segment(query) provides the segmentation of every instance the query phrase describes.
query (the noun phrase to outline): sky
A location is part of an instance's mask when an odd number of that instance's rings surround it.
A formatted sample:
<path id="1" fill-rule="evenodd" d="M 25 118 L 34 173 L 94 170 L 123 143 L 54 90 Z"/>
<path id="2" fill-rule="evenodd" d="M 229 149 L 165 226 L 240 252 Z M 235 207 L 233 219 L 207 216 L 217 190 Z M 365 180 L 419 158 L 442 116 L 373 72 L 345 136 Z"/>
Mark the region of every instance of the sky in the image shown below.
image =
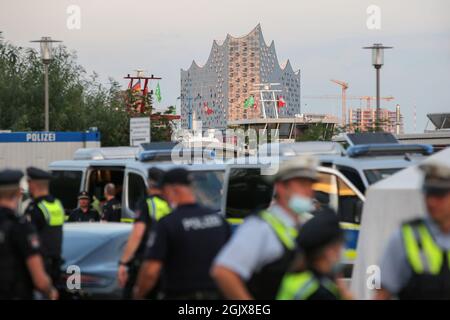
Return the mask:
<path id="1" fill-rule="evenodd" d="M 336 79 L 348 82 L 347 96 L 375 96 L 375 72 L 371 62 L 370 52 L 361 48 L 375 42 L 395 47 L 385 52 L 385 64 L 381 71 L 381 96 L 394 96 L 395 100 L 381 105 L 394 111 L 396 103 L 400 104 L 405 121 L 405 132 L 423 132 L 427 124 L 426 113 L 450 111 L 450 1 L 446 0 L 282 0 L 272 1 L 250 0 L 164 0 L 38 0 L 0 0 L 0 28 L 6 40 L 20 46 L 37 46 L 28 42 L 45 35 L 63 41 L 64 45 L 77 53 L 79 62 L 89 72 L 95 71 L 105 83 L 110 76 L 119 81 L 125 89 L 127 82 L 122 78 L 136 69 L 144 69 L 147 73 L 162 77 L 160 83 L 163 100 L 156 108 L 177 104 L 180 87 L 180 68 L 187 69 L 193 60 L 203 65 L 208 58 L 213 40 L 224 40 L 228 33 L 235 36 L 246 35 L 260 22 L 266 42 L 274 41 L 280 63 L 290 60 L 294 70 L 301 69 L 301 96 L 340 95 L 340 87 L 329 80 Z M 341 107 L 340 99 L 302 99 L 302 111 L 309 113 L 338 113 Z M 380 29 L 369 29 L 366 22 L 371 17 L 366 11 L 371 4 L 380 7 Z M 67 21 L 72 22 L 73 14 L 66 12 L 73 4 L 80 9 L 79 28 L 68 28 Z M 365 106 L 365 101 L 349 100 L 349 107 Z M 414 122 L 414 109 L 418 113 Z M 428 129 L 434 128 L 430 123 Z"/>

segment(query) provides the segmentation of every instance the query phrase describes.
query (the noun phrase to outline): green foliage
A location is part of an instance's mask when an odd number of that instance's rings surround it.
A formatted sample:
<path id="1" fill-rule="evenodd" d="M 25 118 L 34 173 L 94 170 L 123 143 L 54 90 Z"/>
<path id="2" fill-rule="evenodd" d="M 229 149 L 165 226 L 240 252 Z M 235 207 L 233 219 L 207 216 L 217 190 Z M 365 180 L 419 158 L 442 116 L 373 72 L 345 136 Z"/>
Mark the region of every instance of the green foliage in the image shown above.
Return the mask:
<path id="1" fill-rule="evenodd" d="M 49 67 L 49 79 L 50 131 L 84 131 L 96 126 L 100 132 L 103 146 L 129 145 L 129 116 L 136 116 L 127 112 L 126 103 L 126 96 L 116 81 L 111 78 L 106 86 L 101 84 L 96 73 L 88 75 L 84 68 L 78 64 L 76 54 L 63 46 L 54 49 L 54 58 Z M 34 49 L 18 47 L 2 40 L 0 32 L 0 129 L 16 131 L 36 131 L 43 130 L 44 124 L 44 80 L 43 65 L 38 52 Z M 150 116 L 152 103 L 150 93 L 145 99 L 147 107 L 145 115 Z M 157 129 L 161 131 L 157 136 L 167 136 L 163 129 Z"/>
<path id="2" fill-rule="evenodd" d="M 160 117 L 159 120 L 153 120 L 151 123 L 151 138 L 153 142 L 166 141 L 171 141 L 171 137 L 173 132 L 173 122 L 166 117 Z M 163 113 L 158 112 L 154 114 L 160 116 L 163 115 L 171 115 L 175 114 L 175 106 L 169 106 Z"/>
<path id="3" fill-rule="evenodd" d="M 334 133 L 330 126 L 328 128 L 325 124 L 317 123 L 319 124 L 312 125 L 305 130 L 303 132 L 301 135 L 297 136 L 296 141 L 330 141 Z"/>

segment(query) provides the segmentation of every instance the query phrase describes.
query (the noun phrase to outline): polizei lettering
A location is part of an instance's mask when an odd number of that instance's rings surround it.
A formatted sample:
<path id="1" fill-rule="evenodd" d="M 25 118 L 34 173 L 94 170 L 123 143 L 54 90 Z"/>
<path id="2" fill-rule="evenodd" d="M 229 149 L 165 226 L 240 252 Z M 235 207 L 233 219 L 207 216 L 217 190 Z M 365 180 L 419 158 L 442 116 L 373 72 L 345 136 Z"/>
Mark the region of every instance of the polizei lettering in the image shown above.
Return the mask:
<path id="1" fill-rule="evenodd" d="M 35 133 L 27 133 L 26 136 L 26 141 L 29 142 L 55 142 L 56 140 L 56 134 L 51 132 L 37 132 Z"/>

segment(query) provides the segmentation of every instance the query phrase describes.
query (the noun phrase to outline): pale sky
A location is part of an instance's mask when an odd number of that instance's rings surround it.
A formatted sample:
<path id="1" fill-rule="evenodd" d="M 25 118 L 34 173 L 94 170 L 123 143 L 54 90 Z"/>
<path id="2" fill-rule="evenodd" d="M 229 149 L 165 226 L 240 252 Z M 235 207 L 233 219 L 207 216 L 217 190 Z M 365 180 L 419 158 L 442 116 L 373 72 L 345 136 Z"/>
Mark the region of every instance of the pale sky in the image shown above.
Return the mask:
<path id="1" fill-rule="evenodd" d="M 414 132 L 413 111 L 417 106 L 417 132 L 422 132 L 426 124 L 426 113 L 450 111 L 450 0 L 308 0 L 281 0 L 273 1 L 251 0 L 158 0 L 38 0 L 0 0 L 0 28 L 5 39 L 17 45 L 30 46 L 29 41 L 45 35 L 63 41 L 67 47 L 77 52 L 80 62 L 89 72 L 96 71 L 104 81 L 111 76 L 126 87 L 125 75 L 138 68 L 162 77 L 160 83 L 163 99 L 160 107 L 177 103 L 180 84 L 180 69 L 189 67 L 193 59 L 203 65 L 208 57 L 213 40 L 224 40 L 228 32 L 235 36 L 245 35 L 260 22 L 267 43 L 274 40 L 280 64 L 289 58 L 294 69 L 301 69 L 301 95 L 340 95 L 340 87 L 330 82 L 330 78 L 349 82 L 348 95 L 356 96 L 375 95 L 375 73 L 370 60 L 370 52 L 360 48 L 378 42 L 395 47 L 385 52 L 385 64 L 382 69 L 381 96 L 395 96 L 395 100 L 381 105 L 394 110 L 397 103 L 401 105 L 407 132 Z M 320 113 L 335 113 L 340 111 L 341 100 L 314 100 L 302 98 L 302 111 Z M 369 30 L 366 25 L 367 15 L 366 10 L 370 4 L 381 7 L 381 30 Z M 81 10 L 81 30 L 69 30 L 65 24 L 69 16 L 66 12 L 68 5 L 78 5 Z M 365 102 L 349 101 L 350 106 L 365 106 Z"/>

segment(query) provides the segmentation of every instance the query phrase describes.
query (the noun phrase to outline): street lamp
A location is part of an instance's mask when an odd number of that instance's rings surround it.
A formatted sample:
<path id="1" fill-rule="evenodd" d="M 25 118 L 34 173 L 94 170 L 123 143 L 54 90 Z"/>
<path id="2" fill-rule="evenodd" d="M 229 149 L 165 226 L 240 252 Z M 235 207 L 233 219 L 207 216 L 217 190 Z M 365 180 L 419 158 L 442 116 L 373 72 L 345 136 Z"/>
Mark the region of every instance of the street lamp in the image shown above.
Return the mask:
<path id="1" fill-rule="evenodd" d="M 35 42 L 40 43 L 40 48 L 41 58 L 44 65 L 45 100 L 45 131 L 49 131 L 49 95 L 48 72 L 48 67 L 53 58 L 52 57 L 52 43 L 62 42 L 58 40 L 52 40 L 51 37 L 43 37 L 39 40 L 34 40 L 29 42 Z"/>
<path id="2" fill-rule="evenodd" d="M 188 96 L 187 98 L 185 94 L 181 94 L 181 96 L 176 99 L 182 100 L 185 99 L 189 100 L 188 101 L 188 129 L 192 129 L 192 100 L 196 101 L 194 100 L 200 99 L 202 98 L 200 94 L 199 92 L 196 97 Z"/>
<path id="3" fill-rule="evenodd" d="M 391 49 L 394 47 L 388 47 L 383 45 L 379 43 L 376 43 L 371 46 L 363 47 L 363 49 L 372 49 L 372 64 L 376 70 L 376 123 L 375 125 L 376 131 L 379 131 L 380 115 L 380 70 L 384 63 L 384 49 Z"/>

